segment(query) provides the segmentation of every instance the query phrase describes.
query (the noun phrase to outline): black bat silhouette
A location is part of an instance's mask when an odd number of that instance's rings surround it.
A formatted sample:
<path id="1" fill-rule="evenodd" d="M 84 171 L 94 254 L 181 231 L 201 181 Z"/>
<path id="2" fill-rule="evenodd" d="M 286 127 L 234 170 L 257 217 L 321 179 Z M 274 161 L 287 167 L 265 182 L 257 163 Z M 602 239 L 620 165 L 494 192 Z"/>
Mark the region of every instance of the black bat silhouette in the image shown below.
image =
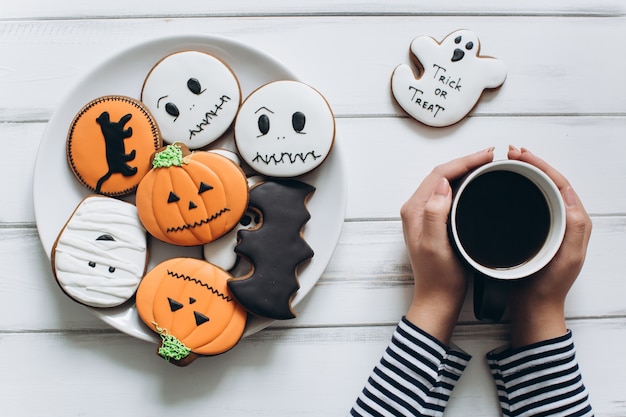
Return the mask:
<path id="1" fill-rule="evenodd" d="M 250 191 L 249 207 L 259 213 L 260 223 L 254 229 L 238 231 L 238 243 L 235 249 L 236 253 L 248 259 L 253 265 L 252 271 L 245 276 L 229 279 L 228 286 L 237 301 L 251 313 L 261 317 L 276 319 L 293 319 L 295 315 L 291 307 L 291 301 L 300 286 L 297 277 L 296 270 L 298 266 L 313 257 L 314 253 L 302 236 L 302 229 L 311 217 L 305 205 L 308 197 L 315 191 L 315 187 L 297 180 L 271 180 L 256 185 Z"/>

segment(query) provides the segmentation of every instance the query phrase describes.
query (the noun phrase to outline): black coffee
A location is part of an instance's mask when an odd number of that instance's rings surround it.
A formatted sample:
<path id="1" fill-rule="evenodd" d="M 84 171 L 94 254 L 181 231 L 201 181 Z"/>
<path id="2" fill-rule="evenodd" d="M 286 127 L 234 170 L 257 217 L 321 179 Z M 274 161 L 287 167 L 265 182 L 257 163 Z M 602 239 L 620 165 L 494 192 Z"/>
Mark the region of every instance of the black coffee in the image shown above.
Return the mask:
<path id="1" fill-rule="evenodd" d="M 468 185 L 459 199 L 456 211 L 456 227 L 460 242 L 469 256 L 481 265 L 491 268 L 508 268 L 520 265 L 530 259 L 540 250 L 548 235 L 551 220 L 548 204 L 544 196 L 534 183 L 522 175 L 508 171 L 492 171 L 477 177 Z"/>

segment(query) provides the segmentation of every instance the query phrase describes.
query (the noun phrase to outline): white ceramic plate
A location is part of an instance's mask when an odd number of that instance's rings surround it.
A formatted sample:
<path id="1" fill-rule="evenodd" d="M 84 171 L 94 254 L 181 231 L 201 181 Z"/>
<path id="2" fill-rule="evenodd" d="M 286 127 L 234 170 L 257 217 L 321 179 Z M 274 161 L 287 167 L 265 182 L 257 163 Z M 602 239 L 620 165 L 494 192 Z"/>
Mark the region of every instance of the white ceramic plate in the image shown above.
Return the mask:
<path id="1" fill-rule="evenodd" d="M 205 35 L 193 35 L 163 38 L 140 44 L 116 55 L 94 68 L 83 80 L 79 82 L 61 104 L 50 120 L 41 142 L 35 165 L 33 190 L 35 215 L 40 239 L 49 257 L 57 236 L 78 204 L 90 192 L 76 180 L 67 163 L 65 147 L 67 132 L 73 118 L 82 107 L 92 99 L 106 95 L 125 95 L 139 99 L 144 80 L 150 69 L 163 57 L 176 51 L 195 50 L 208 52 L 224 60 L 238 77 L 244 98 L 260 85 L 277 80 L 297 80 L 296 76 L 280 62 L 259 50 L 227 38 Z M 346 179 L 337 138 L 334 149 L 321 168 L 298 179 L 317 187 L 307 204 L 311 217 L 304 230 L 304 237 L 315 252 L 313 259 L 298 270 L 298 276 L 301 287 L 291 303 L 295 308 L 313 287 L 327 266 L 336 245 L 344 219 L 346 200 Z M 157 341 L 157 335 L 147 328 L 139 318 L 134 304 L 128 303 L 123 306 L 109 309 L 97 309 L 85 307 L 111 326 L 134 337 L 148 341 Z M 149 268 L 166 259 L 182 256 L 202 258 L 201 247 L 188 248 L 172 246 L 151 238 Z M 249 317 L 245 334 L 250 335 L 270 325 L 272 320 Z M 231 133 L 213 146 L 235 150 Z"/>

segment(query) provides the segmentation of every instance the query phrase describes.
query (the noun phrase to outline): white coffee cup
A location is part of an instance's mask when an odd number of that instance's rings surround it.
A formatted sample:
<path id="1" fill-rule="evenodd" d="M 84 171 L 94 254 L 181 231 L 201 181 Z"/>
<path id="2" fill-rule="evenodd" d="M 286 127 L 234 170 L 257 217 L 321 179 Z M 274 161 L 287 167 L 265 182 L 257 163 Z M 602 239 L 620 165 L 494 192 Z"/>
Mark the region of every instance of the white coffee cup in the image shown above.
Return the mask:
<path id="1" fill-rule="evenodd" d="M 503 313 L 506 303 L 507 286 L 506 281 L 528 277 L 538 272 L 550 262 L 560 248 L 565 231 L 565 206 L 560 191 L 551 179 L 541 170 L 530 164 L 515 160 L 498 160 L 482 166 L 474 170 L 460 180 L 459 184 L 454 184 L 454 194 L 450 216 L 449 227 L 452 242 L 462 260 L 475 271 L 474 308 L 477 318 L 492 321 L 498 321 Z M 464 206 L 459 205 L 467 191 L 469 186 L 484 175 L 497 171 L 506 171 L 518 174 L 526 178 L 538 189 L 545 200 L 549 214 L 547 234 L 533 255 L 514 265 L 507 265 L 506 267 L 489 265 L 477 259 L 469 253 L 468 246 L 459 232 L 460 228 L 459 218 L 465 219 L 459 209 L 465 210 Z M 506 183 L 498 183 L 498 187 L 506 187 Z M 515 235 L 509 237 L 515 240 Z"/>

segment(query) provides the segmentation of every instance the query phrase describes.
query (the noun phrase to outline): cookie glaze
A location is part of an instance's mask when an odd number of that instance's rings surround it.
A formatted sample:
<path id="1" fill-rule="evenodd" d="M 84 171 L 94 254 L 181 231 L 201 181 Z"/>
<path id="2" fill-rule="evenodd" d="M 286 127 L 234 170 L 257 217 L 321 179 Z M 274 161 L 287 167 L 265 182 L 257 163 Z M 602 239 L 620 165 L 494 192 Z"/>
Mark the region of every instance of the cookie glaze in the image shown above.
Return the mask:
<path id="1" fill-rule="evenodd" d="M 235 249 L 236 253 L 250 260 L 254 268 L 249 274 L 229 280 L 228 285 L 235 298 L 250 312 L 258 316 L 273 319 L 293 319 L 295 315 L 291 307 L 291 301 L 299 288 L 297 276 L 297 267 L 314 256 L 314 252 L 302 237 L 302 229 L 311 217 L 306 207 L 306 201 L 315 190 L 313 186 L 297 180 L 270 180 L 254 186 L 250 191 L 250 207 L 259 212 L 260 224 L 254 229 L 238 231 L 239 241 Z"/>
<path id="2" fill-rule="evenodd" d="M 167 243 L 183 246 L 203 245 L 212 241 L 227 233 L 236 225 L 246 209 L 248 201 L 248 187 L 246 178 L 241 168 L 228 158 L 212 152 L 196 151 L 192 153 L 182 144 L 172 144 L 156 154 L 153 163 L 154 167 L 144 178 L 137 189 L 136 202 L 139 216 L 143 225 L 151 235 Z M 166 154 L 177 155 L 172 159 L 160 164 L 161 157 Z"/>
<path id="3" fill-rule="evenodd" d="M 252 93 L 243 103 L 235 121 L 235 141 L 242 159 L 259 173 L 273 177 L 293 177 L 307 173 L 322 164 L 332 149 L 335 135 L 335 125 L 333 113 L 324 97 L 316 90 L 305 84 L 295 81 L 278 81 L 264 85 Z"/>
<path id="4" fill-rule="evenodd" d="M 196 51 L 185 51 L 172 54 L 161 60 L 149 73 L 144 83 L 141 99 L 154 115 L 159 125 L 165 142 L 172 143 L 179 141 L 192 149 L 203 147 L 218 139 L 232 125 L 241 102 L 241 95 L 239 83 L 235 75 L 226 64 L 213 55 Z"/>
<path id="5" fill-rule="evenodd" d="M 77 179 L 90 190 L 103 195 L 118 196 L 133 192 L 143 177 L 150 170 L 150 156 L 163 144 L 155 121 L 149 111 L 137 100 L 123 96 L 105 96 L 96 99 L 85 105 L 75 117 L 70 127 L 66 144 L 68 162 Z"/>
<path id="6" fill-rule="evenodd" d="M 161 335 L 162 341 L 158 351 L 159 355 L 177 365 L 183 366 L 188 364 L 199 355 L 217 355 L 230 349 L 240 340 L 245 327 L 247 313 L 232 296 L 227 286 L 227 280 L 232 276 L 223 270 L 205 261 L 191 258 L 174 258 L 161 263 L 147 273 L 137 291 L 136 302 L 137 310 L 142 321 L 151 329 Z M 171 348 L 174 341 L 176 348 Z"/>
<path id="7" fill-rule="evenodd" d="M 84 199 L 78 206 L 61 232 L 53 248 L 51 255 L 53 271 L 59 285 L 68 296 L 85 305 L 104 308 L 117 306 L 129 300 L 134 294 L 145 271 L 147 263 L 147 253 L 146 232 L 140 222 L 134 205 L 108 197 L 92 195 Z"/>
<path id="8" fill-rule="evenodd" d="M 438 127 L 451 125 L 463 119 L 474 107 L 485 89 L 496 88 L 503 84 L 506 78 L 506 69 L 502 62 L 492 57 L 480 56 L 480 44 L 477 36 L 469 30 L 459 30 L 450 34 L 440 43 L 427 36 L 420 36 L 412 41 L 410 49 L 418 67 L 420 75 L 418 79 L 409 65 L 401 64 L 394 70 L 391 80 L 392 94 L 399 105 L 410 115 L 417 120 L 429 126 Z"/>

